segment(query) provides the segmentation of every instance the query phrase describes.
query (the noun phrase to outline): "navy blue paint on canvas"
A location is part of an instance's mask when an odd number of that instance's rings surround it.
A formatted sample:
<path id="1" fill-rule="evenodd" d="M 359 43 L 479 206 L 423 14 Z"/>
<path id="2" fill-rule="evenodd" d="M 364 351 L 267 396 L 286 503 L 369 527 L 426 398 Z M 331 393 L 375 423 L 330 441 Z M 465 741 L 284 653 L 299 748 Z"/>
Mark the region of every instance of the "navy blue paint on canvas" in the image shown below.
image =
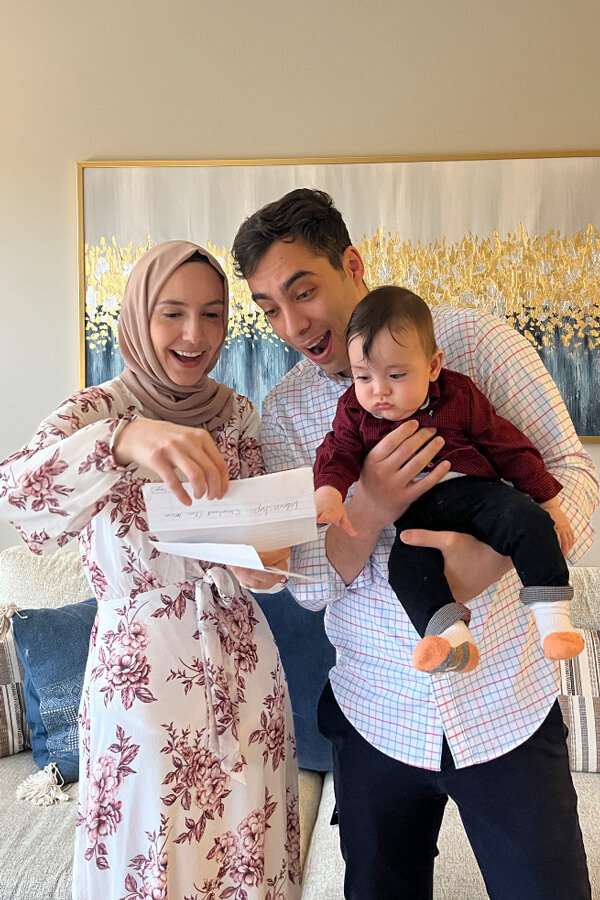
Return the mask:
<path id="1" fill-rule="evenodd" d="M 240 342 L 232 341 L 229 346 L 224 347 L 219 360 L 210 376 L 232 387 L 239 393 L 250 398 L 260 410 L 264 398 L 268 392 L 302 357 L 298 352 L 286 349 L 281 342 L 268 340 L 252 341 L 247 339 Z M 109 337 L 105 349 L 101 353 L 86 347 L 86 385 L 98 385 L 119 375 L 123 368 L 123 361 L 118 349 L 115 349 Z"/>
<path id="2" fill-rule="evenodd" d="M 555 326 L 549 346 L 541 346 L 541 336 L 533 324 L 529 322 L 525 329 L 539 341 L 536 349 L 562 395 L 578 435 L 583 437 L 600 436 L 600 355 L 597 348 L 592 347 L 588 335 L 572 340 L 572 346 L 565 347 L 560 336 L 564 327 L 568 325 L 577 326 L 577 321 L 565 319 L 563 325 Z M 600 319 L 596 319 L 595 329 L 600 328 Z"/>
<path id="3" fill-rule="evenodd" d="M 538 352 L 558 387 L 573 421 L 577 434 L 581 436 L 600 436 L 600 355 L 597 348 L 592 348 L 588 337 L 581 337 L 579 346 L 564 347 L 561 338 L 561 328 L 555 327 L 552 343 L 546 347 L 541 347 L 541 337 L 531 319 L 525 329 L 538 340 Z M 217 365 L 211 374 L 215 379 L 233 387 L 237 392 L 250 398 L 260 411 L 265 394 L 303 357 L 297 351 L 289 350 L 279 341 L 243 339 L 240 343 L 234 340 L 223 350 Z M 122 372 L 123 362 L 119 350 L 114 348 L 109 335 L 105 350 L 99 352 L 86 346 L 86 385 L 97 385 L 114 377 Z M 600 327 L 599 318 L 596 327 Z"/>

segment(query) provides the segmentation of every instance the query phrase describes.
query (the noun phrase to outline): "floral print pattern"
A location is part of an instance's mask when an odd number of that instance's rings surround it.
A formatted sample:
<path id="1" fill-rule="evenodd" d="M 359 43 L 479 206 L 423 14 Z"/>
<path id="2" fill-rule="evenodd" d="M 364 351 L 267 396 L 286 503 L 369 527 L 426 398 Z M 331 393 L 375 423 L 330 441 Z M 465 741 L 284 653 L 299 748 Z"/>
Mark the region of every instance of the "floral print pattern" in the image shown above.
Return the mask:
<path id="1" fill-rule="evenodd" d="M 27 446 L 0 464 L 0 508 L 35 553 L 49 553 L 78 536 L 83 563 L 100 608 L 93 630 L 79 716 L 81 759 L 73 892 L 75 900 L 298 900 L 300 895 L 296 773 L 292 718 L 279 657 L 261 611 L 233 580 L 211 577 L 209 564 L 159 553 L 150 538 L 141 488 L 152 474 L 135 466 L 119 467 L 110 450 L 111 436 L 121 419 L 148 414 L 118 377 L 107 384 L 78 392 L 45 421 Z M 263 474 L 257 413 L 246 399 L 236 396 L 231 420 L 211 433 L 234 478 Z M 224 755 L 223 746 L 238 748 L 231 758 Z M 220 593 L 225 580 L 233 586 Z"/>
<path id="2" fill-rule="evenodd" d="M 148 643 L 146 626 L 135 622 L 136 603 L 132 600 L 115 611 L 120 618 L 116 631 L 108 630 L 102 635 L 102 644 L 98 650 L 99 665 L 91 670 L 91 681 L 104 679 L 105 683 L 100 689 L 107 707 L 114 697 L 118 693 L 124 708 L 128 710 L 136 699 L 144 703 L 156 702 L 156 698 L 149 689 L 151 667 L 145 652 Z"/>
<path id="3" fill-rule="evenodd" d="M 139 753 L 139 746 L 131 743 L 131 737 L 127 736 L 121 727 L 117 725 L 116 732 L 117 741 L 110 745 L 107 752 L 99 755 L 94 762 L 89 775 L 88 806 L 86 816 L 79 812 L 77 818 L 77 826 L 85 826 L 88 845 L 84 855 L 87 861 L 94 859 L 98 869 L 109 869 L 108 852 L 105 839 L 115 834 L 122 821 L 122 803 L 117 796 L 124 779 L 135 772 L 129 765 Z"/>
<path id="4" fill-rule="evenodd" d="M 266 831 L 270 826 L 268 822 L 277 807 L 266 789 L 263 808 L 253 810 L 238 825 L 235 834 L 231 829 L 214 840 L 214 845 L 206 859 L 215 859 L 219 866 L 216 882 L 212 887 L 213 892 L 229 881 L 229 886 L 218 894 L 218 898 L 233 898 L 233 900 L 247 900 L 248 894 L 247 889 L 258 886 L 264 882 L 264 848 Z M 279 896 L 283 897 L 285 894 L 273 894 L 273 897 Z"/>
<path id="5" fill-rule="evenodd" d="M 263 757 L 265 765 L 271 757 L 273 770 L 277 769 L 281 761 L 285 759 L 286 730 L 285 710 L 287 693 L 283 681 L 283 674 L 280 663 L 277 668 L 271 674 L 274 681 L 274 688 L 273 693 L 264 698 L 265 709 L 260 713 L 260 728 L 252 732 L 249 739 L 251 744 L 256 741 L 264 746 Z"/>

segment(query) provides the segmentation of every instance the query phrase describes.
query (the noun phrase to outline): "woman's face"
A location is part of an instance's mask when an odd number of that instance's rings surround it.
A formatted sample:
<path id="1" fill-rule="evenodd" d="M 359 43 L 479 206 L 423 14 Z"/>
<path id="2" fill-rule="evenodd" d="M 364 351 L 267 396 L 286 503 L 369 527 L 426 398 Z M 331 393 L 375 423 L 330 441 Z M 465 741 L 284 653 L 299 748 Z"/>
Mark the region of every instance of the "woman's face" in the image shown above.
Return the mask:
<path id="1" fill-rule="evenodd" d="M 206 373 L 216 351 L 224 341 L 224 287 L 222 277 L 208 264 L 196 261 L 183 263 L 166 281 L 159 294 L 150 316 L 150 335 L 155 353 L 166 375 L 176 384 L 187 387 L 196 385 Z"/>

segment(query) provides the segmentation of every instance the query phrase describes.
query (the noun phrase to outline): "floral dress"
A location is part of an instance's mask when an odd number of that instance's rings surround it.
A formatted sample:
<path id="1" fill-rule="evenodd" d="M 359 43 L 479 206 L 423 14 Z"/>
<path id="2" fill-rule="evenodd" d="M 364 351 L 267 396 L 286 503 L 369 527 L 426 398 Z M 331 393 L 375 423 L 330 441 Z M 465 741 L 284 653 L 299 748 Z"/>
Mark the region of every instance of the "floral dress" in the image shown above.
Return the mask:
<path id="1" fill-rule="evenodd" d="M 98 603 L 80 709 L 80 798 L 77 818 L 73 895 L 74 900 L 294 900 L 300 896 L 299 830 L 295 743 L 286 683 L 276 646 L 260 608 L 224 567 L 157 552 L 150 539 L 141 486 L 156 476 L 134 464 L 120 468 L 111 453 L 111 438 L 120 421 L 136 416 L 153 417 L 118 379 L 78 392 L 43 423 L 31 443 L 0 465 L 0 505 L 34 553 L 47 553 L 78 536 L 83 563 Z M 234 479 L 263 474 L 258 414 L 247 399 L 236 395 L 231 419 L 212 433 Z"/>

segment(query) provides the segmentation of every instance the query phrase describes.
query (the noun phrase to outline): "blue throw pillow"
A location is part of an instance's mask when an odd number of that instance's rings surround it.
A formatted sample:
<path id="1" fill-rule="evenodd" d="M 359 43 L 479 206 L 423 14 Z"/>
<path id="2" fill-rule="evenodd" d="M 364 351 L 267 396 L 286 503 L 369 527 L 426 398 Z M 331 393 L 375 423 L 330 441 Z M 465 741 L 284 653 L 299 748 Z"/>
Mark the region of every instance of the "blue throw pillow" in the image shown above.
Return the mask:
<path id="1" fill-rule="evenodd" d="M 97 610 L 97 600 L 92 599 L 54 609 L 45 608 L 20 610 L 20 615 L 13 617 L 14 641 L 25 672 L 24 685 L 27 721 L 31 731 L 31 741 L 34 759 L 40 768 L 55 762 L 66 784 L 78 780 L 78 725 L 77 718 L 91 631 Z"/>
<path id="2" fill-rule="evenodd" d="M 298 763 L 301 768 L 319 771 L 330 771 L 332 767 L 331 744 L 319 732 L 317 722 L 317 705 L 321 692 L 327 681 L 329 671 L 335 663 L 335 650 L 326 635 L 323 620 L 325 611 L 311 612 L 301 607 L 286 588 L 278 594 L 253 594 L 266 617 L 278 647 L 287 679 L 294 718 Z"/>

